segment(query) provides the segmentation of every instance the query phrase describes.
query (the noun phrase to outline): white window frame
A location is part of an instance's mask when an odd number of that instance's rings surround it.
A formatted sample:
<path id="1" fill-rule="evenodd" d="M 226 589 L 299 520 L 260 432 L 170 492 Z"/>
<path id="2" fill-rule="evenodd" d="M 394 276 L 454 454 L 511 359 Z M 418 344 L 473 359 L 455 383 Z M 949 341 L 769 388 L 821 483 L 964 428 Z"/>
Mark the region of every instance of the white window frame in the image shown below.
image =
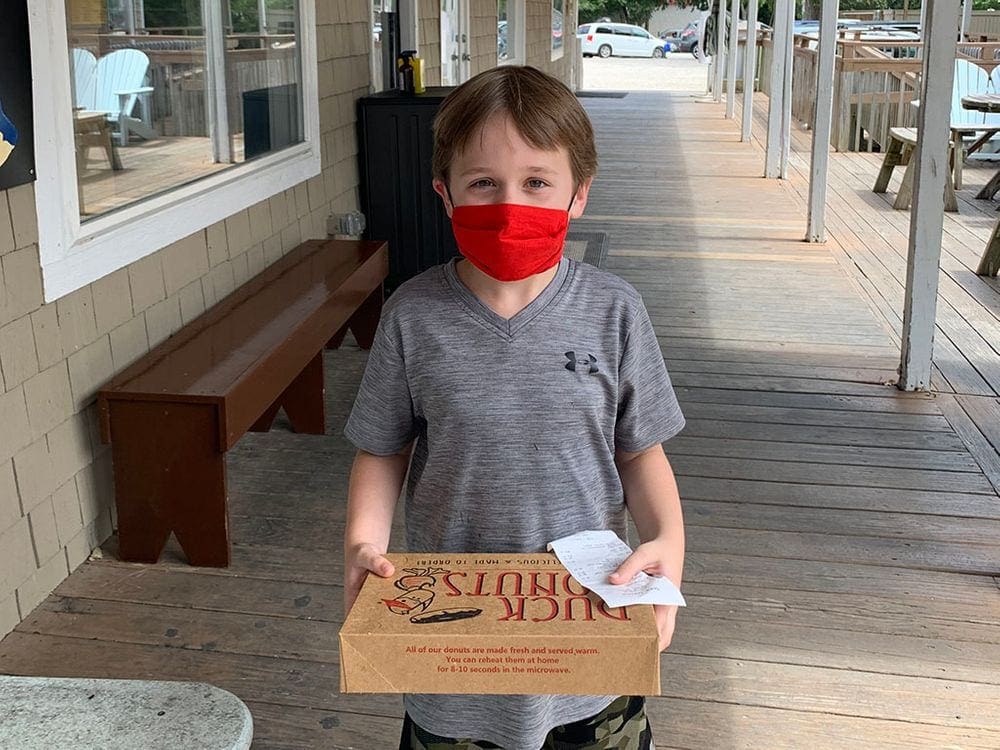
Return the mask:
<path id="1" fill-rule="evenodd" d="M 564 56 L 567 43 L 567 12 L 568 0 L 562 0 L 563 27 L 562 42 L 560 46 L 556 50 L 551 34 L 551 27 L 554 20 L 556 10 L 555 5 L 555 0 L 549 0 L 550 4 L 550 22 L 548 32 L 551 53 L 550 60 L 555 61 L 560 59 Z M 575 37 L 575 26 L 573 32 Z"/>
<path id="2" fill-rule="evenodd" d="M 67 23 L 64 0 L 34 0 L 28 3 L 33 85 L 36 179 L 35 192 L 45 302 L 50 302 L 83 287 L 170 244 L 321 173 L 316 34 L 314 0 L 299 0 L 299 35 L 304 142 L 232 167 L 82 223 L 80 217 L 72 110 Z"/>
<path id="3" fill-rule="evenodd" d="M 526 0 L 507 0 L 508 28 L 508 59 L 498 62 L 499 65 L 526 65 Z"/>

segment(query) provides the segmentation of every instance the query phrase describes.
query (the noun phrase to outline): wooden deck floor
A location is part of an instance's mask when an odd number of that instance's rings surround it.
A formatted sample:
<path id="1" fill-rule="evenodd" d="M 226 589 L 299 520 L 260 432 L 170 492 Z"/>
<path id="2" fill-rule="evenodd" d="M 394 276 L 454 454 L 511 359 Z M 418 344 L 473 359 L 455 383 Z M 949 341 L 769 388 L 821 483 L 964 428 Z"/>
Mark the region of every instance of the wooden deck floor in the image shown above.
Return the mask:
<path id="1" fill-rule="evenodd" d="M 739 144 L 738 125 L 722 119 L 720 106 L 683 96 L 631 94 L 623 100 L 586 99 L 598 131 L 602 166 L 582 228 L 598 227 L 611 233 L 610 269 L 633 282 L 645 296 L 689 424 L 667 447 L 679 478 L 688 528 L 687 609 L 680 616 L 674 644 L 663 657 L 663 697 L 649 701 L 657 747 L 720 750 L 731 748 L 1000 748 L 1000 496 L 966 442 L 968 432 L 942 394 L 903 394 L 890 385 L 899 356 L 892 326 L 843 263 L 844 246 L 803 245 L 804 210 L 794 183 L 762 180 L 760 145 Z M 337 631 L 341 618 L 341 531 L 351 447 L 339 436 L 365 359 L 355 348 L 329 354 L 330 436 L 248 435 L 230 455 L 235 564 L 228 570 L 196 570 L 171 561 L 152 567 L 115 562 L 112 548 L 79 569 L 0 645 L 0 672 L 206 680 L 237 693 L 251 706 L 258 748 L 393 748 L 402 713 L 398 698 L 337 695 Z"/>

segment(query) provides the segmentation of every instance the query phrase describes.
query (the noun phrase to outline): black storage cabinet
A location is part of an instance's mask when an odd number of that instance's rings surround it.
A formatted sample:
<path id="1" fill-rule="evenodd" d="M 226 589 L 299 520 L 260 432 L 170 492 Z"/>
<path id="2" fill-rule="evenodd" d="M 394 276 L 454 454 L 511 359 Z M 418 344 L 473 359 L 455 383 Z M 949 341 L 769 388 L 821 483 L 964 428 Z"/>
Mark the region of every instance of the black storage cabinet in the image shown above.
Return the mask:
<path id="1" fill-rule="evenodd" d="M 404 281 L 435 265 L 445 262 L 458 254 L 449 220 L 439 197 L 432 189 L 433 122 L 441 102 L 452 87 L 432 87 L 422 94 L 404 94 L 398 91 L 388 91 L 361 98 L 359 102 L 359 166 L 361 185 L 361 206 L 367 221 L 365 238 L 389 241 L 390 267 L 385 289 L 390 293 Z"/>

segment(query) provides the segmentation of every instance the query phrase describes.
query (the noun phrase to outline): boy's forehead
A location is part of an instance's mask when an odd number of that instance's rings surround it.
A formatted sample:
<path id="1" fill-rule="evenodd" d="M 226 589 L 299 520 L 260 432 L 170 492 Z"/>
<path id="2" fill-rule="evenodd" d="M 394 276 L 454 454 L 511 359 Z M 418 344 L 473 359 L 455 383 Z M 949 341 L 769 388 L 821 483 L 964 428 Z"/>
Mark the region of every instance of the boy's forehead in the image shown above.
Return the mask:
<path id="1" fill-rule="evenodd" d="M 559 146 L 555 149 L 541 149 L 531 144 L 509 116 L 498 114 L 485 121 L 472 135 L 464 148 L 456 153 L 456 161 L 467 162 L 471 161 L 480 162 L 485 158 L 492 160 L 508 160 L 512 154 L 521 153 L 532 158 L 550 162 L 554 159 L 561 164 L 564 160 L 569 166 L 569 152 L 565 147 Z"/>

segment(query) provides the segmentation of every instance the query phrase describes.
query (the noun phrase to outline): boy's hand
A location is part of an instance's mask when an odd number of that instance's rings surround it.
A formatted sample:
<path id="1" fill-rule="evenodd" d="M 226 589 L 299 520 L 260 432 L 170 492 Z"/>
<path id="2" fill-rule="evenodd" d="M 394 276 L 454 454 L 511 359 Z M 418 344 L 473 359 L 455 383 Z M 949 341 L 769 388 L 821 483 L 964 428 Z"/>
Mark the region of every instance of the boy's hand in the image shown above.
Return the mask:
<path id="1" fill-rule="evenodd" d="M 641 544 L 609 577 L 609 583 L 621 585 L 631 581 L 639 571 L 643 571 L 650 575 L 666 577 L 679 588 L 681 575 L 679 570 L 673 570 L 676 555 L 672 554 L 665 543 L 655 540 Z M 670 644 L 674 630 L 678 607 L 674 605 L 654 605 L 654 613 L 659 635 L 659 647 L 661 651 L 665 650 Z"/>
<path id="2" fill-rule="evenodd" d="M 349 550 L 345 556 L 344 585 L 344 618 L 349 613 L 359 593 L 367 574 L 371 572 L 383 577 L 388 577 L 394 574 L 394 566 L 375 545 L 368 543 L 362 543 Z"/>

